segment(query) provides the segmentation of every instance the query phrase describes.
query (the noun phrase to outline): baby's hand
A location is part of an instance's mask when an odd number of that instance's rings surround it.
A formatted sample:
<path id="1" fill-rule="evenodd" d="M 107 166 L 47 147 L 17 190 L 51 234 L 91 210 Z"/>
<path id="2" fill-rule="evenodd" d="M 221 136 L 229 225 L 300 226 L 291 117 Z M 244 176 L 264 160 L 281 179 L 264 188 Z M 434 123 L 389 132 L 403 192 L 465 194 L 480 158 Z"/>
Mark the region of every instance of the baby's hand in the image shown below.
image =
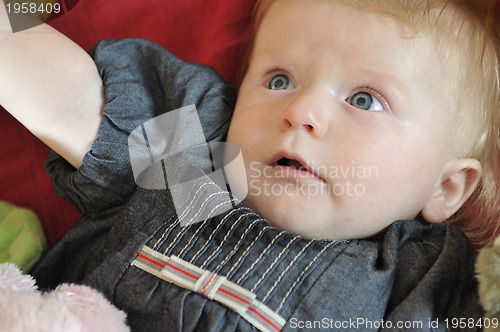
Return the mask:
<path id="1" fill-rule="evenodd" d="M 27 30 L 14 33 L 11 32 L 5 6 L 1 4 L 0 11 L 0 104 L 36 136 L 76 167 L 80 166 L 83 157 L 90 147 L 96 137 L 102 114 L 102 82 L 94 63 L 84 50 L 60 33 L 46 24 L 42 24 Z"/>

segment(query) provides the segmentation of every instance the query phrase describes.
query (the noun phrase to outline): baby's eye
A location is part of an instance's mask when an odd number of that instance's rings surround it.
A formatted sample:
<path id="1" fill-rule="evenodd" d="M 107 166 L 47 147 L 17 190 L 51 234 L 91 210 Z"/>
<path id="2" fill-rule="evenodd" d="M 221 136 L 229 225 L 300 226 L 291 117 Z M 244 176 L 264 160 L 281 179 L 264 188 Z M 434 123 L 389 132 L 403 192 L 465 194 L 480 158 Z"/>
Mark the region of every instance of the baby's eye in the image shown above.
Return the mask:
<path id="1" fill-rule="evenodd" d="M 294 87 L 293 83 L 290 81 L 289 77 L 283 74 L 278 74 L 274 76 L 273 76 L 269 82 L 268 84 L 268 88 L 272 90 L 282 90 L 293 89 Z"/>
<path id="2" fill-rule="evenodd" d="M 349 104 L 355 107 L 363 110 L 376 111 L 383 111 L 384 109 L 379 100 L 371 94 L 367 92 L 357 92 L 346 100 Z"/>

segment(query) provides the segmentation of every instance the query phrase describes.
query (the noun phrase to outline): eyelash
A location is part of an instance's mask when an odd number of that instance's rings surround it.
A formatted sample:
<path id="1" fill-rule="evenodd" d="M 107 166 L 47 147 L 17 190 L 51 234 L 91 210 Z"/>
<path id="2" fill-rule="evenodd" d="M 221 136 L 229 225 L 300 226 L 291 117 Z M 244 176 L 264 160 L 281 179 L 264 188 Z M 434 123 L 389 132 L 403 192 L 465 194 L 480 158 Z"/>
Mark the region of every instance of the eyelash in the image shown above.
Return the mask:
<path id="1" fill-rule="evenodd" d="M 264 85 L 267 86 L 267 85 L 274 76 L 281 74 L 286 76 L 291 80 L 289 81 L 293 81 L 293 80 L 291 76 L 287 71 L 282 69 L 283 68 L 276 67 L 272 67 L 272 68 L 266 71 L 264 75 Z"/>
<path id="2" fill-rule="evenodd" d="M 390 109 L 388 101 L 386 100 L 384 96 L 371 86 L 369 85 L 364 85 L 360 87 L 353 90 L 353 91 L 350 95 L 346 100 L 350 98 L 355 94 L 359 92 L 365 92 L 373 94 L 385 109 L 387 108 Z"/>
<path id="3" fill-rule="evenodd" d="M 372 93 L 377 97 L 384 99 L 384 97 L 375 89 L 369 85 L 364 85 L 355 90 L 358 90 L 359 90 Z M 359 91 L 355 91 L 357 92 Z"/>

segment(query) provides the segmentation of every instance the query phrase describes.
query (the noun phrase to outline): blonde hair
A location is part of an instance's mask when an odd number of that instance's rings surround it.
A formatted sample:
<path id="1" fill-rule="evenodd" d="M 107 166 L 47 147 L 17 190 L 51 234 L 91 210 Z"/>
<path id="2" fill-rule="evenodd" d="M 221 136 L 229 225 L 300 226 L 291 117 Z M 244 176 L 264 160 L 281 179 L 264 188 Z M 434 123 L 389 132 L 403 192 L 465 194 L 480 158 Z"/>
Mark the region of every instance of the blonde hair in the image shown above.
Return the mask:
<path id="1" fill-rule="evenodd" d="M 360 9 L 375 11 L 391 16 L 406 24 L 416 32 L 421 31 L 431 32 L 436 38 L 438 52 L 443 58 L 454 57 L 460 65 L 457 69 L 456 81 L 451 83 L 456 85 L 456 98 L 458 107 L 456 121 L 451 129 L 465 145 L 461 150 L 461 157 L 477 158 L 483 167 L 482 176 L 473 194 L 460 210 L 446 222 L 454 224 L 465 232 L 475 247 L 489 246 L 500 231 L 500 73 L 499 65 L 500 47 L 500 23 L 495 17 L 500 8 L 495 8 L 497 1 L 485 0 L 321 0 L 355 6 Z M 247 52 L 244 57 L 240 79 L 244 77 L 249 65 L 254 41 L 262 21 L 270 8 L 275 2 L 292 0 L 257 0 L 253 15 L 253 20 L 247 32 Z"/>

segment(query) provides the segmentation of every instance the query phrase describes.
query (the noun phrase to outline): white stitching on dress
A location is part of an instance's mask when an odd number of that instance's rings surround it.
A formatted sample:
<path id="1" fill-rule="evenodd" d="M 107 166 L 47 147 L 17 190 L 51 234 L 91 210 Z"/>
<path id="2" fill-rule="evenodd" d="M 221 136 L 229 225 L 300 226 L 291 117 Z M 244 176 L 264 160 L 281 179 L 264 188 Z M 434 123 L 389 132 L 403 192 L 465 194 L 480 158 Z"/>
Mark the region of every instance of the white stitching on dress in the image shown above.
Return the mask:
<path id="1" fill-rule="evenodd" d="M 197 236 L 201 231 L 210 218 L 207 218 L 207 219 L 203 221 L 202 225 L 198 228 L 192 236 L 191 238 L 181 251 L 178 256 L 182 258 L 185 252 L 190 249 Z M 229 203 L 232 201 L 227 201 L 223 203 L 221 203 L 213 208 L 211 212 L 210 211 L 209 216 L 217 209 L 221 206 L 225 204 Z M 191 225 L 189 224 L 184 227 Z"/>
<path id="2" fill-rule="evenodd" d="M 171 231 L 179 222 L 180 218 L 185 215 L 192 205 L 201 189 L 206 185 L 211 184 L 206 182 L 199 186 L 199 187 L 188 206 L 186 207 L 180 217 L 179 215 L 176 220 L 166 229 L 162 235 L 158 240 L 153 247 L 154 250 L 156 250 L 160 243 L 164 241 L 167 233 Z"/>
<path id="3" fill-rule="evenodd" d="M 284 232 L 280 232 L 278 236 L 275 237 L 261 253 L 259 256 L 252 264 L 236 282 L 236 284 L 241 284 L 242 280 L 244 280 L 249 273 L 262 258 L 269 250 L 272 247 L 276 240 L 284 234 Z M 260 238 L 264 231 L 274 228 L 270 226 L 265 226 L 260 232 L 258 236 L 254 242 L 253 241 L 252 246 L 254 245 L 256 241 Z M 246 252 L 252 247 L 249 247 L 244 253 L 244 255 L 248 253 Z"/>
<path id="4" fill-rule="evenodd" d="M 282 308 L 284 304 L 292 292 L 294 288 L 298 285 L 304 275 L 310 270 L 312 266 L 318 259 L 328 248 L 334 244 L 338 243 L 338 241 L 332 241 L 319 252 L 316 256 L 301 273 L 297 278 L 283 298 L 279 306 L 276 311 L 278 313 Z"/>
<path id="5" fill-rule="evenodd" d="M 297 240 L 297 237 L 293 237 L 287 244 L 281 251 L 279 254 L 257 282 L 251 290 L 251 292 L 255 292 L 255 290 L 259 285 L 265 278 L 276 265 L 281 258 L 285 253 L 287 251 L 291 244 Z"/>
<path id="6" fill-rule="evenodd" d="M 251 215 L 251 213 L 246 213 L 248 214 L 243 214 L 240 216 L 238 218 L 231 226 L 229 230 L 227 231 L 225 236 L 224 239 L 220 242 L 218 246 L 201 266 L 204 269 L 210 262 L 213 258 L 220 250 L 223 245 L 227 240 L 229 236 L 233 232 L 234 228 L 238 225 L 243 218 L 249 215 Z M 209 241 L 211 240 L 210 238 Z"/>
<path id="7" fill-rule="evenodd" d="M 306 244 L 308 245 L 303 246 L 301 250 L 287 266 L 281 273 L 277 279 L 275 281 L 273 285 L 269 290 L 262 300 L 262 302 L 265 302 L 269 296 L 291 267 L 292 267 L 299 257 L 301 257 L 304 252 L 313 242 L 313 240 L 311 240 Z"/>
<path id="8" fill-rule="evenodd" d="M 194 225 L 193 220 L 197 218 L 207 204 L 208 201 L 214 196 L 224 194 L 229 194 L 228 192 L 224 191 L 220 191 L 218 192 L 212 193 L 211 195 L 207 197 L 201 205 L 198 211 L 195 215 L 185 226 L 191 226 L 193 223 Z M 221 206 L 233 202 L 230 200 L 228 200 L 224 202 L 219 204 L 212 209 L 208 215 L 206 219 L 210 219 L 212 214 L 215 210 Z M 182 216 L 181 218 L 178 219 L 182 219 Z"/>
<path id="9" fill-rule="evenodd" d="M 255 224 L 264 219 L 256 219 L 246 228 L 244 234 L 243 233 L 237 243 L 223 261 L 222 260 L 216 268 L 215 268 L 214 272 L 217 273 L 222 269 L 223 265 L 227 263 L 234 254 L 236 253 L 244 239 L 249 232 L 254 226 Z M 253 214 L 253 213 L 243 215 L 245 216 Z M 231 269 L 231 270 L 234 269 L 234 265 Z"/>
<path id="10" fill-rule="evenodd" d="M 231 210 L 230 211 L 218 224 L 209 237 L 204 245 L 189 262 L 194 264 L 194 263 L 199 257 L 206 249 L 211 241 L 215 235 L 225 222 L 227 218 L 228 218 L 233 214 L 241 210 L 245 209 L 247 208 L 241 207 L 240 208 Z"/>

